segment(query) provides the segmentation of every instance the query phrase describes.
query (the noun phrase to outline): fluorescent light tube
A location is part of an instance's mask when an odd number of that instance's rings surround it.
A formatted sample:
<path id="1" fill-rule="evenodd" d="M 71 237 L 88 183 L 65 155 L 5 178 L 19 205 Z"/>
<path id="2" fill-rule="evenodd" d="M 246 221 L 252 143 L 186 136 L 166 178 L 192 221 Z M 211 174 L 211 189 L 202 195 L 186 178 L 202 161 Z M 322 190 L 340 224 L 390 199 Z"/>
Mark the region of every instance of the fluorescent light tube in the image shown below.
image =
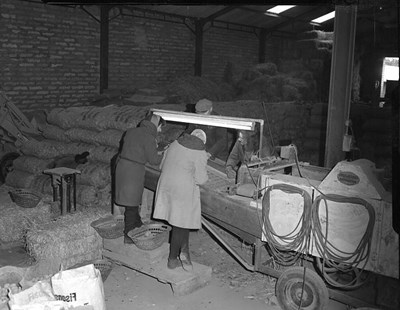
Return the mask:
<path id="1" fill-rule="evenodd" d="M 264 120 L 260 119 L 253 119 L 232 117 L 224 116 L 212 115 L 208 115 L 192 113 L 175 111 L 162 110 L 158 109 L 150 109 L 153 113 L 162 117 L 167 121 L 179 122 L 184 123 L 190 123 L 211 126 L 219 127 L 230 128 L 241 130 L 255 130 L 255 123 L 258 122 L 263 125 Z"/>

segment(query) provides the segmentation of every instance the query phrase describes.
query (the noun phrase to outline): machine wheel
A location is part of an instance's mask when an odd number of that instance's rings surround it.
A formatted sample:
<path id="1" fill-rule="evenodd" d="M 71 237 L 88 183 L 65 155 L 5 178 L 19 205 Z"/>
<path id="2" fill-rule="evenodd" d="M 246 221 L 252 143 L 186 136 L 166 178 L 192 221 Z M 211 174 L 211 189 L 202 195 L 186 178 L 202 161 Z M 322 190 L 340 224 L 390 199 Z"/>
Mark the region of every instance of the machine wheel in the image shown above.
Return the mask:
<path id="1" fill-rule="evenodd" d="M 0 160 L 0 181 L 1 183 L 5 183 L 6 177 L 7 175 L 11 170 L 13 166 L 13 161 L 21 155 L 18 153 L 16 153 L 12 152 L 14 153 L 9 153 L 4 155 Z"/>
<path id="2" fill-rule="evenodd" d="M 296 310 L 300 309 L 307 310 L 321 310 L 326 309 L 329 301 L 329 295 L 328 290 L 323 281 L 315 272 L 309 269 L 305 269 L 302 267 L 291 267 L 284 271 L 279 278 L 276 284 L 276 295 L 279 304 L 283 310 Z M 305 279 L 304 284 L 303 283 L 303 278 Z M 301 309 L 299 307 L 301 303 Z"/>

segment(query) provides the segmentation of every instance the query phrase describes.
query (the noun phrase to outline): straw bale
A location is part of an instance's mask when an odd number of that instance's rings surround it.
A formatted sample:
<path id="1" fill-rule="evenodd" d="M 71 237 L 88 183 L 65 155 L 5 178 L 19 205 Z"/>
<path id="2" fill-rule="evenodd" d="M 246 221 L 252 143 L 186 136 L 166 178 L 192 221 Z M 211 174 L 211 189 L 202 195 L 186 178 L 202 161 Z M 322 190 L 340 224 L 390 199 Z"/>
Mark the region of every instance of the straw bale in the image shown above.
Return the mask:
<path id="1" fill-rule="evenodd" d="M 43 128 L 42 133 L 42 134 L 46 139 L 53 140 L 66 142 L 70 142 L 70 140 L 65 134 L 65 129 L 61 128 L 58 126 L 48 124 Z"/>
<path id="2" fill-rule="evenodd" d="M 80 184 L 90 185 L 94 186 L 98 188 L 102 188 L 111 182 L 111 178 L 110 165 L 99 162 L 92 162 L 81 165 L 77 165 L 77 169 L 81 171 L 81 174 L 77 176 L 77 183 Z"/>
<path id="3" fill-rule="evenodd" d="M 72 214 L 67 214 L 49 222 L 43 222 L 39 221 L 31 223 L 31 225 L 28 229 L 26 235 L 26 247 L 29 254 L 37 261 L 47 260 L 51 258 L 57 259 L 62 261 L 65 268 L 72 266 L 81 260 L 93 259 L 93 255 L 100 254 L 102 247 L 102 239 L 90 225 L 95 220 L 109 213 L 96 208 L 89 208 Z"/>
<path id="4" fill-rule="evenodd" d="M 98 207 L 107 210 L 111 212 L 112 206 L 112 193 L 111 184 L 107 184 L 103 189 L 99 189 L 97 193 L 98 193 Z"/>
<path id="5" fill-rule="evenodd" d="M 35 176 L 34 180 L 31 185 L 31 189 L 38 192 L 49 195 L 52 195 L 53 191 L 52 186 L 52 180 L 50 175 L 48 175 L 42 174 L 44 175 L 39 175 Z"/>
<path id="6" fill-rule="evenodd" d="M 35 175 L 31 173 L 24 171 L 16 169 L 14 169 L 14 170 L 8 173 L 6 177 L 5 184 L 12 187 L 19 188 L 30 188 L 35 178 Z"/>
<path id="7" fill-rule="evenodd" d="M 43 159 L 31 156 L 21 155 L 13 161 L 13 165 L 15 169 L 27 172 L 34 174 L 38 174 L 42 173 L 42 171 L 47 169 L 51 167 L 53 163 L 53 161 L 49 159 Z"/>
<path id="8" fill-rule="evenodd" d="M 44 140 L 40 141 L 28 141 L 22 145 L 21 151 L 23 154 L 40 158 L 54 158 L 58 156 L 63 154 L 63 149 L 65 148 L 65 144 L 63 142 L 52 140 Z"/>
<path id="9" fill-rule="evenodd" d="M 90 144 L 97 144 L 95 138 L 98 132 L 90 129 L 74 128 L 72 128 L 65 131 L 65 135 L 70 139 L 70 141 L 78 142 L 82 142 Z"/>
<path id="10" fill-rule="evenodd" d="M 107 116 L 107 128 L 115 129 L 125 131 L 130 128 L 136 127 L 139 123 L 146 115 L 148 112 L 148 108 L 143 107 L 131 106 L 128 105 L 120 107 Z"/>
<path id="11" fill-rule="evenodd" d="M 97 188 L 93 186 L 83 185 L 78 185 L 76 189 L 77 202 L 82 205 L 87 206 L 93 206 L 97 204 L 98 202 Z"/>
<path id="12" fill-rule="evenodd" d="M 255 68 L 257 70 L 262 74 L 264 75 L 268 75 L 273 76 L 277 74 L 277 68 L 276 64 L 270 62 L 268 63 L 261 63 L 256 65 Z"/>
<path id="13" fill-rule="evenodd" d="M 83 114 L 89 111 L 93 108 L 89 106 L 84 106 L 80 107 L 70 107 L 65 109 L 63 108 L 56 108 L 50 111 L 47 116 L 47 121 L 51 124 L 56 125 L 64 129 L 68 129 L 70 128 L 77 127 L 79 119 L 81 119 Z"/>
<path id="14" fill-rule="evenodd" d="M 282 93 L 283 97 L 282 99 L 286 101 L 297 100 L 301 98 L 301 96 L 298 90 L 294 86 L 288 85 L 284 85 L 282 88 Z"/>
<path id="15" fill-rule="evenodd" d="M 2 214 L 0 218 L 0 241 L 5 242 L 22 241 L 27 228 L 29 225 L 30 221 L 34 221 L 39 220 L 44 221 L 50 221 L 52 217 L 51 208 L 51 201 L 50 197 L 43 198 L 35 208 L 24 208 L 20 207 L 12 201 L 8 193 L 8 192 L 14 188 L 3 185 L 0 189 L 0 213 Z"/>
<path id="16" fill-rule="evenodd" d="M 99 161 L 105 163 L 110 164 L 111 160 L 118 152 L 118 148 L 109 146 L 98 146 L 91 150 L 89 157 L 91 161 Z"/>
<path id="17" fill-rule="evenodd" d="M 184 76 L 175 78 L 171 83 L 169 83 L 166 87 L 167 92 L 172 95 L 171 98 L 175 103 L 184 104 L 195 104 L 199 99 L 205 98 L 216 101 L 220 100 L 224 100 L 226 93 L 221 91 L 220 86 L 214 82 L 208 79 L 202 77 Z"/>
<path id="18" fill-rule="evenodd" d="M 67 155 L 75 154 L 79 154 L 86 151 L 92 151 L 90 150 L 96 146 L 82 142 L 66 143 L 60 141 L 50 140 L 43 140 L 41 141 L 28 141 L 22 146 L 21 151 L 25 155 L 37 157 L 43 159 L 53 159 L 60 156 Z"/>
<path id="19" fill-rule="evenodd" d="M 120 144 L 120 141 L 122 137 L 124 132 L 120 130 L 114 129 L 109 129 L 107 130 L 101 131 L 101 132 L 97 134 L 94 138 L 97 144 L 101 145 L 114 147 L 118 148 Z"/>

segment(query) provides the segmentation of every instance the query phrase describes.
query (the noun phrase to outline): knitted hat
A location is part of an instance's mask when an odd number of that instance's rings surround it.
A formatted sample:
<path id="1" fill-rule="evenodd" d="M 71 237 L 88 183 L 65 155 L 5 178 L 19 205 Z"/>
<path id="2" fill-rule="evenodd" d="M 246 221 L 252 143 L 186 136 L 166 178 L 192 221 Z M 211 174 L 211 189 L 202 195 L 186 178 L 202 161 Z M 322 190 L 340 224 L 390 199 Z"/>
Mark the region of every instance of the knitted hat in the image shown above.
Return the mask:
<path id="1" fill-rule="evenodd" d="M 196 112 L 202 113 L 208 111 L 213 105 L 211 101 L 207 99 L 201 99 L 196 103 L 195 108 Z"/>
<path id="2" fill-rule="evenodd" d="M 202 140 L 205 145 L 206 143 L 206 135 L 204 131 L 200 129 L 196 129 L 192 131 L 191 135 L 195 136 Z"/>

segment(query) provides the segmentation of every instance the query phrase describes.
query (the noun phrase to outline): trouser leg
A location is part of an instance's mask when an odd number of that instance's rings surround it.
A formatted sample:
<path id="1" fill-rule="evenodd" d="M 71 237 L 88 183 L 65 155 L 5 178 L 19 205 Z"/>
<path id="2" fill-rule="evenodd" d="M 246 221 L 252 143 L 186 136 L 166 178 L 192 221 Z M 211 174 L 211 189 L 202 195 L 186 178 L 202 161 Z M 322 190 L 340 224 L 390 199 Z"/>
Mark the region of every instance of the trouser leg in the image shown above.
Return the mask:
<path id="1" fill-rule="evenodd" d="M 171 238 L 170 247 L 169 259 L 174 259 L 178 258 L 179 254 L 180 254 L 181 250 L 185 244 L 188 246 L 189 233 L 189 229 L 181 228 L 180 227 L 172 226 Z"/>
<path id="2" fill-rule="evenodd" d="M 124 218 L 125 226 L 124 233 L 127 234 L 127 233 L 135 228 L 142 226 L 143 222 L 142 224 L 141 218 L 139 213 L 139 209 L 138 205 L 133 207 L 125 207 Z"/>

